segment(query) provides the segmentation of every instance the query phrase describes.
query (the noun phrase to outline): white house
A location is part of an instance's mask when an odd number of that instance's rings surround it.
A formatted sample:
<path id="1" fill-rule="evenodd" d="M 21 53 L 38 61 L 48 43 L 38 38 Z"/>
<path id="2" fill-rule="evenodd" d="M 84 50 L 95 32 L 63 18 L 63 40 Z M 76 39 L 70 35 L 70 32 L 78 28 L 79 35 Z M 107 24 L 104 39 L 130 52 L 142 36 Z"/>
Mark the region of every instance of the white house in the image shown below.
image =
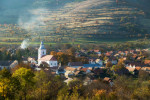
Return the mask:
<path id="1" fill-rule="evenodd" d="M 95 59 L 97 60 L 95 62 L 100 65 L 103 66 L 103 61 L 99 59 Z"/>
<path id="2" fill-rule="evenodd" d="M 9 69 L 13 68 L 18 65 L 18 61 L 16 60 L 14 61 L 0 61 L 0 69 L 4 69 L 5 68 Z"/>
<path id="3" fill-rule="evenodd" d="M 43 42 L 41 42 L 40 48 L 38 50 L 38 64 L 39 66 L 42 62 L 46 62 L 50 67 L 54 68 L 58 67 L 58 62 L 56 58 L 52 55 L 46 55 L 46 49 Z"/>
<path id="4" fill-rule="evenodd" d="M 70 67 L 66 67 L 65 70 L 65 77 L 68 78 L 69 76 L 73 76 L 74 74 L 77 70 L 76 68 Z"/>

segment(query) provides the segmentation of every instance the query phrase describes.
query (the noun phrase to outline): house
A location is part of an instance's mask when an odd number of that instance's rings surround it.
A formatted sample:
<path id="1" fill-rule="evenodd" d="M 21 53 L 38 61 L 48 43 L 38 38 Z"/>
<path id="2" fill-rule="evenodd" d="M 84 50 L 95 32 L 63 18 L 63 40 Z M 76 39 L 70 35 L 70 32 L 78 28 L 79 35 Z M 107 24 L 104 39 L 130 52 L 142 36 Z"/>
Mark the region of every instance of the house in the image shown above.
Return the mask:
<path id="1" fill-rule="evenodd" d="M 116 58 L 110 58 L 106 60 L 105 59 L 105 63 L 106 65 L 109 61 L 110 62 L 114 65 L 116 65 L 118 62 Z"/>
<path id="2" fill-rule="evenodd" d="M 18 66 L 18 61 L 16 60 L 14 61 L 0 61 L 0 69 L 6 68 L 9 69 L 14 68 L 17 64 Z"/>
<path id="3" fill-rule="evenodd" d="M 143 66 L 143 64 L 136 62 L 132 62 L 134 63 L 130 63 L 126 64 L 126 67 L 135 68 L 137 66 Z"/>
<path id="4" fill-rule="evenodd" d="M 56 58 L 52 55 L 46 55 L 46 49 L 43 42 L 41 42 L 40 47 L 38 50 L 38 65 L 42 64 L 42 62 L 44 62 L 48 64 L 49 66 L 50 67 L 56 69 L 54 68 L 58 68 L 58 62 Z"/>
<path id="5" fill-rule="evenodd" d="M 106 77 L 105 76 L 104 81 L 110 82 L 108 81 L 113 81 L 108 77 Z"/>
<path id="6" fill-rule="evenodd" d="M 132 57 L 133 60 L 136 60 L 138 58 L 137 54 L 134 54 Z"/>
<path id="7" fill-rule="evenodd" d="M 112 58 L 111 62 L 112 62 L 113 65 L 116 65 L 118 62 L 116 58 Z"/>
<path id="8" fill-rule="evenodd" d="M 139 66 L 135 67 L 135 69 L 139 71 L 140 69 L 141 71 L 141 67 Z"/>
<path id="9" fill-rule="evenodd" d="M 126 70 L 127 68 L 130 73 L 135 75 L 136 74 L 137 75 L 139 71 L 135 68 L 137 67 L 131 68 L 133 67 L 126 67 Z"/>
<path id="10" fill-rule="evenodd" d="M 149 73 L 150 73 L 150 67 L 144 67 L 140 69 L 144 71 L 145 71 Z"/>
<path id="11" fill-rule="evenodd" d="M 63 74 L 64 75 L 65 74 L 65 70 L 62 68 L 60 68 L 56 70 L 56 74 L 59 75 Z"/>
<path id="12" fill-rule="evenodd" d="M 97 67 L 98 68 L 103 67 L 101 65 L 97 64 L 84 64 L 84 67 L 82 68 L 96 68 Z"/>
<path id="13" fill-rule="evenodd" d="M 96 64 L 95 59 L 89 59 L 89 64 Z"/>
<path id="14" fill-rule="evenodd" d="M 98 54 L 99 57 L 101 55 L 101 51 L 99 50 L 95 50 L 93 51 Z"/>
<path id="15" fill-rule="evenodd" d="M 83 68 L 79 70 L 85 72 L 85 74 L 91 73 L 91 70 L 87 68 Z"/>
<path id="16" fill-rule="evenodd" d="M 67 78 L 74 75 L 74 73 L 78 70 L 76 68 L 68 67 L 66 67 L 65 70 L 65 75 Z"/>
<path id="17" fill-rule="evenodd" d="M 75 74 L 75 76 L 81 76 L 86 74 L 82 71 L 77 71 L 73 74 Z"/>
<path id="18" fill-rule="evenodd" d="M 110 85 L 112 87 L 114 83 L 113 82 L 111 78 L 107 77 L 105 77 L 104 80 L 104 82 L 108 82 Z"/>
<path id="19" fill-rule="evenodd" d="M 150 60 L 145 60 L 144 63 L 146 65 L 150 65 Z"/>
<path id="20" fill-rule="evenodd" d="M 39 64 L 43 63 L 41 62 L 46 62 L 49 66 L 50 67 L 58 67 L 58 63 L 56 59 L 53 55 L 45 55 L 47 56 L 43 56 L 43 57 L 39 59 Z"/>
<path id="21" fill-rule="evenodd" d="M 28 62 L 33 64 L 37 64 L 37 61 L 34 59 L 36 58 L 28 57 Z"/>
<path id="22" fill-rule="evenodd" d="M 83 63 L 81 62 L 69 62 L 68 65 L 70 67 L 76 68 L 81 67 L 83 67 Z"/>
<path id="23" fill-rule="evenodd" d="M 67 83 L 68 86 L 70 82 L 74 80 L 71 78 L 66 79 L 64 82 Z"/>
<path id="24" fill-rule="evenodd" d="M 112 56 L 111 55 L 111 54 L 112 53 L 108 52 L 104 54 L 108 57 Z"/>
<path id="25" fill-rule="evenodd" d="M 100 65 L 103 66 L 103 61 L 99 59 L 95 59 L 97 60 L 95 62 Z"/>

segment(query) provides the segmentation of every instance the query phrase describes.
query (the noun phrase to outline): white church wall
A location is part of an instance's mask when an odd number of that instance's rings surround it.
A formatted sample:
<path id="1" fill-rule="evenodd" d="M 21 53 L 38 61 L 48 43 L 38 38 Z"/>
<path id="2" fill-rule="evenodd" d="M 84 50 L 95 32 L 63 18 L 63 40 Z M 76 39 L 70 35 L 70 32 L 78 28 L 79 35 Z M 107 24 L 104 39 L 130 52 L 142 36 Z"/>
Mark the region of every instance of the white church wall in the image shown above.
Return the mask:
<path id="1" fill-rule="evenodd" d="M 39 49 L 38 52 L 38 58 L 39 60 L 42 56 L 46 55 L 46 49 Z"/>
<path id="2" fill-rule="evenodd" d="M 58 66 L 58 62 L 56 61 L 47 61 L 47 63 L 51 66 L 49 67 L 53 67 Z"/>

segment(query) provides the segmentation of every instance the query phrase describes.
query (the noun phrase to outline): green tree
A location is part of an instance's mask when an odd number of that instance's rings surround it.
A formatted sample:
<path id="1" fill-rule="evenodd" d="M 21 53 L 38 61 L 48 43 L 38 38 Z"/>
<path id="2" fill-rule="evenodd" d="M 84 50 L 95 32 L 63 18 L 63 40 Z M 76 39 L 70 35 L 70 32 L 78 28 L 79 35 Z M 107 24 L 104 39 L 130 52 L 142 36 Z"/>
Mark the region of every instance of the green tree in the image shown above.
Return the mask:
<path id="1" fill-rule="evenodd" d="M 48 86 L 50 85 L 51 81 L 50 80 L 50 76 L 46 74 L 42 69 L 40 72 L 36 72 L 35 75 L 34 80 L 35 78 L 35 82 L 36 82 L 34 91 L 32 91 L 30 96 L 33 98 L 43 100 L 45 100 L 48 94 L 48 89 L 49 91 Z"/>
<path id="2" fill-rule="evenodd" d="M 32 88 L 34 84 L 33 76 L 34 77 L 35 76 L 33 72 L 32 73 L 31 69 L 21 68 L 17 70 L 13 73 L 13 75 L 12 76 L 17 79 L 18 79 L 21 85 L 21 97 L 20 95 L 21 99 L 23 94 L 24 95 L 24 99 L 26 100 L 26 98 L 28 90 L 32 89 Z"/>

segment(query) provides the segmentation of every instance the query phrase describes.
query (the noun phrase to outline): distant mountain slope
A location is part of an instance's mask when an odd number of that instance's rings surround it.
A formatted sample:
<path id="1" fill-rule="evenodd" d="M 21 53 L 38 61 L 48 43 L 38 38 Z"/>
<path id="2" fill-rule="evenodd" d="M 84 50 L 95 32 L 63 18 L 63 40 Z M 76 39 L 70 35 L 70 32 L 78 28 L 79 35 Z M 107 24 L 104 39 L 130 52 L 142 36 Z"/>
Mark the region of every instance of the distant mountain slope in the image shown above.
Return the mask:
<path id="1" fill-rule="evenodd" d="M 35 0 L 37 1 L 31 0 L 27 0 L 24 4 L 20 3 L 12 9 L 4 5 L 4 4 L 8 2 L 3 2 L 3 5 L 4 6 L 0 6 L 0 11 L 2 12 L 2 16 L 0 16 L 0 23 L 4 24 L 5 23 L 16 23 L 25 31 L 18 33 L 20 37 L 24 38 L 22 34 L 24 34 L 30 38 L 34 38 L 33 41 L 38 41 L 40 35 L 40 39 L 46 39 L 47 42 L 76 42 L 80 43 L 85 42 L 90 43 L 94 42 L 95 43 L 101 41 L 112 41 L 133 40 L 143 38 L 150 38 L 150 11 L 149 13 L 150 5 L 150 0 Z"/>

